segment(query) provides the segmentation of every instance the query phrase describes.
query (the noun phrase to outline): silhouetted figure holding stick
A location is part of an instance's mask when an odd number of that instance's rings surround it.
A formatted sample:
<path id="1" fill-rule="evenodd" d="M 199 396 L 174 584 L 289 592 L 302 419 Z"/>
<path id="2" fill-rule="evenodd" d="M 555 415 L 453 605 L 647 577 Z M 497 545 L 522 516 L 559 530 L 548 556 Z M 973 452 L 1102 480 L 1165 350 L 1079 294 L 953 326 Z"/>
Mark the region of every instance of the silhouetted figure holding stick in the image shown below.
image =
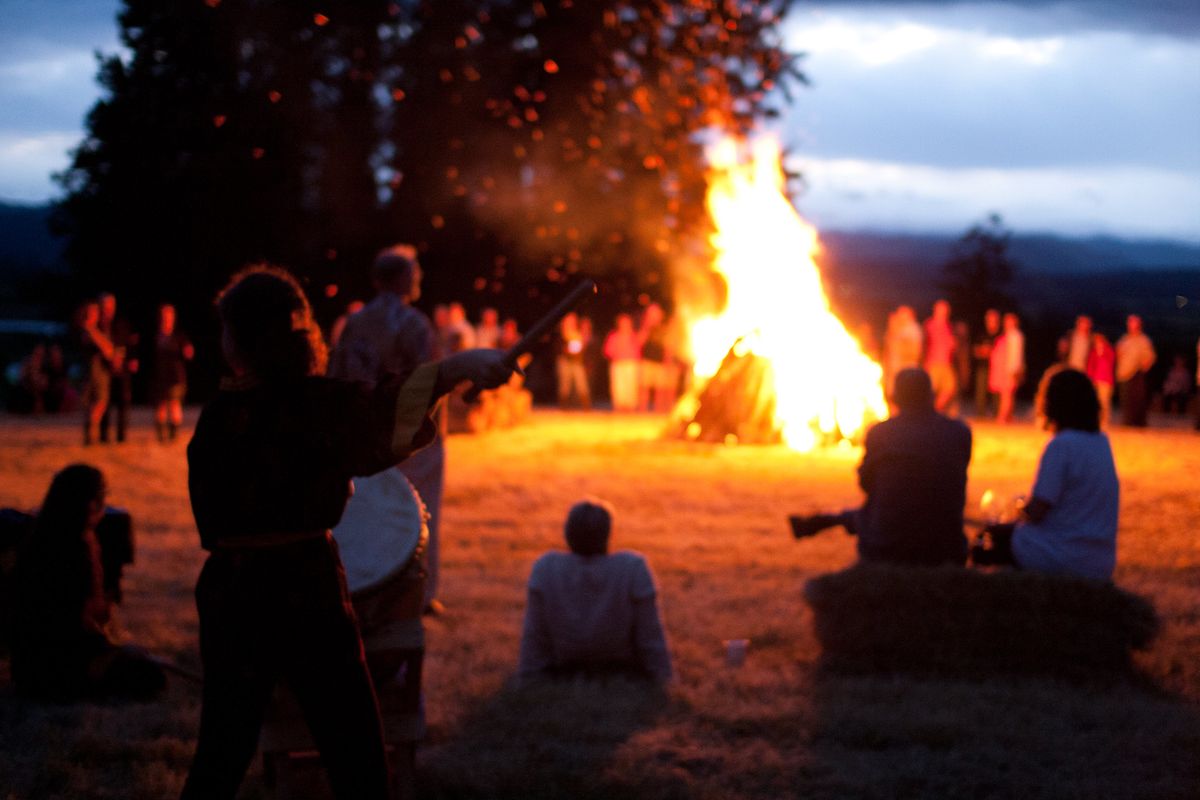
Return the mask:
<path id="1" fill-rule="evenodd" d="M 339 521 L 348 498 L 351 478 L 386 470 L 432 440 L 436 431 L 429 413 L 439 397 L 466 380 L 489 389 L 505 382 L 512 371 L 497 351 L 473 350 L 367 385 L 324 378 L 325 349 L 305 295 L 293 277 L 281 269 L 254 267 L 235 276 L 216 302 L 222 325 L 222 350 L 233 374 L 203 410 L 188 449 L 190 497 L 202 546 L 210 552 L 196 587 L 204 684 L 199 738 L 183 798 L 233 798 L 256 749 L 264 712 L 276 682 L 286 682 L 300 705 L 326 767 L 335 796 L 342 800 L 382 800 L 390 795 L 380 717 L 342 567 L 330 530 Z"/>

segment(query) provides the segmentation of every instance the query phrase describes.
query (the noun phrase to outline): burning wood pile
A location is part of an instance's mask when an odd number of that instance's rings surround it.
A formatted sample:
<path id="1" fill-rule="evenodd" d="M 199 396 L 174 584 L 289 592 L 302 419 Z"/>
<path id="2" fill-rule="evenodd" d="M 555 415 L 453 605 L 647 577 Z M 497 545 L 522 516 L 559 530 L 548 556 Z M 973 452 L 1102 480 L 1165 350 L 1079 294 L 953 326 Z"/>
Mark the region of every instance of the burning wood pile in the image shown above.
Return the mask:
<path id="1" fill-rule="evenodd" d="M 693 440 L 732 443 L 784 443 L 801 451 L 841 440 L 858 441 L 869 424 L 887 416 L 879 365 L 869 358 L 829 307 L 813 257 L 818 248 L 817 231 L 801 219 L 784 192 L 784 178 L 777 144 L 765 139 L 749 145 L 728 138 L 710 151 L 711 170 L 706 203 L 715 229 L 712 240 L 716 254 L 714 269 L 726 283 L 725 303 L 718 314 L 699 312 L 687 297 L 677 303 L 687 319 L 693 362 L 693 388 L 673 411 L 668 433 Z"/>

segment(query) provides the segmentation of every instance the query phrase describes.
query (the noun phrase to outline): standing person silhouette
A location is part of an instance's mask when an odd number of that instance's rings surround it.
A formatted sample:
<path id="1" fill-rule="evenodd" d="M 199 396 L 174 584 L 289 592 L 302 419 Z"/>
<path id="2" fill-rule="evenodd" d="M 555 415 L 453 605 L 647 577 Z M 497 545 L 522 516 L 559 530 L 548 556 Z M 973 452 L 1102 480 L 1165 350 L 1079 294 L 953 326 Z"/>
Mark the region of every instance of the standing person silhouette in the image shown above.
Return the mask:
<path id="1" fill-rule="evenodd" d="M 1146 427 L 1150 398 L 1148 374 L 1157 357 L 1152 342 L 1144 332 L 1142 320 L 1139 315 L 1130 315 L 1127 319 L 1127 332 L 1117 341 L 1115 376 L 1118 383 L 1119 401 L 1121 407 L 1123 424 L 1136 427 Z"/>
<path id="2" fill-rule="evenodd" d="M 126 319 L 117 315 L 117 301 L 114 295 L 106 292 L 99 295 L 99 328 L 108 338 L 112 345 L 112 355 L 109 361 L 111 387 L 109 400 L 99 424 L 99 440 L 108 443 L 111 419 L 115 411 L 116 422 L 115 441 L 120 444 L 126 441 L 132 400 L 132 378 L 139 368 L 139 362 L 136 356 L 138 337 Z"/>
<path id="3" fill-rule="evenodd" d="M 100 439 L 101 420 L 105 417 L 110 400 L 112 381 L 112 367 L 115 351 L 111 338 L 100 328 L 100 307 L 97 301 L 86 301 L 79 309 L 78 322 L 81 349 L 86 365 L 87 375 L 82 397 L 84 431 L 83 444 L 88 446 Z"/>
<path id="4" fill-rule="evenodd" d="M 1025 343 L 1018 316 L 1014 313 L 1010 312 L 1003 315 L 1003 332 L 994 344 L 990 358 L 989 386 L 999 397 L 997 420 L 1002 423 L 1010 423 L 1014 415 L 1016 392 L 1024 381 L 1025 369 Z"/>
<path id="5" fill-rule="evenodd" d="M 362 310 L 348 319 L 330 360 L 329 377 L 375 384 L 388 374 L 408 372 L 438 356 L 450 356 L 455 350 L 438 351 L 436 331 L 430 319 L 412 305 L 420 298 L 422 274 L 415 247 L 405 244 L 398 244 L 380 251 L 372 264 L 371 277 L 378 293 Z M 426 447 L 398 466 L 419 494 L 429 514 L 426 571 L 425 607 L 429 613 L 440 613 L 445 609 L 438 597 L 440 510 L 444 486 L 445 462 L 444 442 L 440 434 Z"/>
<path id="6" fill-rule="evenodd" d="M 182 405 L 187 391 L 187 376 L 186 363 L 194 358 L 194 347 L 185 335 L 176 328 L 176 308 L 170 304 L 162 304 L 159 309 L 158 327 L 152 344 L 150 376 L 150 397 L 155 410 L 155 423 L 159 442 L 173 441 L 182 422 Z"/>
<path id="7" fill-rule="evenodd" d="M 190 497 L 201 544 L 209 553 L 196 588 L 204 682 L 200 729 L 195 755 L 183 793 L 184 800 L 233 798 L 255 751 L 265 709 L 277 682 L 286 683 L 298 701 L 339 800 L 384 800 L 390 794 L 379 713 L 338 551 L 330 531 L 339 521 L 350 494 L 351 478 L 386 470 L 432 441 L 437 431 L 429 415 L 438 398 L 465 380 L 487 389 L 505 383 L 511 372 L 499 351 L 475 350 L 421 365 L 370 385 L 324 378 L 325 348 L 304 293 L 292 275 L 277 268 L 253 267 L 235 276 L 218 298 L 222 350 L 232 374 L 203 410 L 188 448 Z"/>

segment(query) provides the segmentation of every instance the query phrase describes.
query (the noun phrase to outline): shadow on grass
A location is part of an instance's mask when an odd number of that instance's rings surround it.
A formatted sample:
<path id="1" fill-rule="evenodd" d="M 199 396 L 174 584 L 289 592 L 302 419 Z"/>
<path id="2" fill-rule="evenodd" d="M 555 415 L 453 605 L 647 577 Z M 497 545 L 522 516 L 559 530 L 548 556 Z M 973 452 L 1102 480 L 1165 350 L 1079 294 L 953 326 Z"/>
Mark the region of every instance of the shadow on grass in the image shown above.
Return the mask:
<path id="1" fill-rule="evenodd" d="M 524 687 L 508 686 L 482 703 L 453 727 L 445 741 L 432 741 L 423 746 L 418 757 L 418 795 L 423 798 L 475 798 L 536 800 L 540 798 L 606 799 L 686 797 L 685 787 L 666 776 L 647 786 L 643 777 L 635 784 L 612 768 L 613 755 L 637 732 L 654 725 L 669 704 L 666 693 L 651 684 L 615 677 L 598 679 L 569 679 L 543 682 Z"/>
<path id="2" fill-rule="evenodd" d="M 1154 647 L 1160 624 L 1147 600 L 1109 586 L 1048 579 L 1028 574 L 982 575 L 961 571 L 909 571 L 858 568 L 816 579 L 806 588 L 823 654 L 813 675 L 815 727 L 812 755 L 826 768 L 828 796 L 862 797 L 1182 798 L 1192 796 L 1200 781 L 1200 714 L 1195 706 L 1140 668 L 1130 651 Z"/>
<path id="3" fill-rule="evenodd" d="M 0 794 L 7 800 L 66 800 L 107 797 L 142 800 L 177 796 L 191 758 L 198 703 L 191 687 L 172 685 L 163 699 L 145 703 L 87 702 L 58 704 L 37 702 L 16 695 L 7 677 L 7 663 L 0 664 L 0 757 Z"/>

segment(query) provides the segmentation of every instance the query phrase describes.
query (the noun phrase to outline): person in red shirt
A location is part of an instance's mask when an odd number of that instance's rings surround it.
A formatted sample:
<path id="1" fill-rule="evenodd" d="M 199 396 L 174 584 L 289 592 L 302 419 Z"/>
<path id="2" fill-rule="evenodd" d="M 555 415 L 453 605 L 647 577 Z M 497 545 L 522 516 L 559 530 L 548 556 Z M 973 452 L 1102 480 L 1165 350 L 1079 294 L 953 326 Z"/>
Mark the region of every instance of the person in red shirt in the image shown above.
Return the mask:
<path id="1" fill-rule="evenodd" d="M 1115 381 L 1115 351 L 1109 340 L 1102 334 L 1097 332 L 1092 335 L 1092 340 L 1086 362 L 1086 374 L 1095 387 L 1100 407 L 1100 424 L 1102 428 L 1107 426 L 1111 410 L 1111 404 Z"/>

